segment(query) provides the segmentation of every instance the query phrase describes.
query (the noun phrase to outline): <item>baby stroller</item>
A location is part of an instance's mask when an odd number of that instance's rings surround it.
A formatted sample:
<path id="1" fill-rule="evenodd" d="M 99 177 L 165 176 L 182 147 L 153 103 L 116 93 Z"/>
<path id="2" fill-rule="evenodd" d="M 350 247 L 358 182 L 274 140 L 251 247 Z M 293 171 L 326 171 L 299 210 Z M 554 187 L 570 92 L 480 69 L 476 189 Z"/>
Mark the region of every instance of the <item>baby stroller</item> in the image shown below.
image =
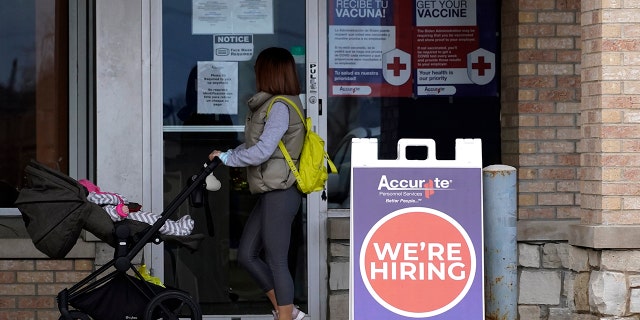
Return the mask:
<path id="1" fill-rule="evenodd" d="M 63 258 L 74 246 L 84 228 L 115 249 L 114 258 L 70 288 L 66 288 L 59 292 L 57 299 L 61 320 L 86 319 L 102 320 L 127 319 L 203 319 L 199 306 L 189 294 L 179 289 L 166 287 L 143 280 L 143 276 L 131 262 L 147 243 L 175 242 L 195 251 L 204 235 L 194 234 L 187 236 L 169 236 L 160 234 L 159 230 L 169 217 L 188 199 L 191 204 L 200 202 L 205 190 L 205 179 L 221 161 L 216 158 L 191 177 L 190 182 L 169 204 L 156 222 L 152 225 L 128 219 L 114 223 L 100 206 L 87 200 L 88 191 L 75 180 L 34 160 L 25 169 L 27 184 L 20 192 L 15 204 L 21 212 L 28 232 L 36 248 L 51 258 Z"/>

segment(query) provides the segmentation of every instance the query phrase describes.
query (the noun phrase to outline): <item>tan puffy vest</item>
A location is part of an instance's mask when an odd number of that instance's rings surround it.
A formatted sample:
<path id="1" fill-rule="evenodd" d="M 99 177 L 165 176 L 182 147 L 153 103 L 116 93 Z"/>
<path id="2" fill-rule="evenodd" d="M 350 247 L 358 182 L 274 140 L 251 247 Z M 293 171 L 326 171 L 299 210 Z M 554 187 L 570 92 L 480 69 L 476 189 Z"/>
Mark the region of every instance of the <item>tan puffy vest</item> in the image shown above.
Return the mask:
<path id="1" fill-rule="evenodd" d="M 296 182 L 296 178 L 292 173 L 280 149 L 276 148 L 274 152 L 268 160 L 260 165 L 247 167 L 247 179 L 250 191 L 253 194 L 262 193 L 273 190 L 290 188 Z M 247 116 L 245 127 L 245 143 L 247 148 L 256 144 L 263 131 L 266 121 L 267 111 L 270 101 L 277 97 L 264 92 L 260 92 L 252 97 L 249 101 L 249 112 Z M 279 100 L 289 106 L 289 126 L 282 139 L 285 145 L 287 150 L 296 164 L 298 164 L 298 160 L 304 140 L 305 132 L 305 127 L 295 109 L 284 101 Z M 302 108 L 302 104 L 298 96 L 294 96 L 286 95 L 287 98 L 296 103 L 301 112 L 304 112 Z"/>

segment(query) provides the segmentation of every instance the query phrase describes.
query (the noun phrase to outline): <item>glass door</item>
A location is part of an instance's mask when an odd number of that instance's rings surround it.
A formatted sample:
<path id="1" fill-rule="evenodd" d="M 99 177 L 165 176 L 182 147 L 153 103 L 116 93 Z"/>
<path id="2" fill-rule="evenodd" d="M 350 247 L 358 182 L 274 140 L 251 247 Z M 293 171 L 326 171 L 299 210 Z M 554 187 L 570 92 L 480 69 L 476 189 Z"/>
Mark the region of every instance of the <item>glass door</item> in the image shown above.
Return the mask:
<path id="1" fill-rule="evenodd" d="M 274 46 L 286 48 L 294 55 L 303 92 L 301 101 L 307 101 L 307 64 L 308 55 L 306 9 L 305 1 L 266 0 L 163 0 L 161 10 L 162 28 L 163 152 L 164 179 L 163 198 L 166 206 L 200 169 L 213 149 L 225 150 L 234 147 L 243 141 L 244 124 L 247 111 L 246 101 L 255 93 L 255 78 L 253 67 L 258 53 L 265 48 Z M 222 189 L 205 194 L 204 206 L 195 207 L 185 203 L 180 209 L 178 216 L 190 215 L 195 221 L 194 234 L 204 237 L 196 250 L 164 243 L 163 256 L 164 284 L 188 291 L 199 303 L 206 318 L 227 319 L 273 319 L 272 308 L 266 297 L 250 276 L 237 263 L 237 246 L 244 224 L 257 198 L 248 191 L 244 169 L 219 166 L 213 172 L 222 184 Z M 310 226 L 307 220 L 307 205 L 304 201 L 292 227 L 289 265 L 295 284 L 295 303 L 302 310 L 308 310 L 307 230 L 318 226 Z"/>

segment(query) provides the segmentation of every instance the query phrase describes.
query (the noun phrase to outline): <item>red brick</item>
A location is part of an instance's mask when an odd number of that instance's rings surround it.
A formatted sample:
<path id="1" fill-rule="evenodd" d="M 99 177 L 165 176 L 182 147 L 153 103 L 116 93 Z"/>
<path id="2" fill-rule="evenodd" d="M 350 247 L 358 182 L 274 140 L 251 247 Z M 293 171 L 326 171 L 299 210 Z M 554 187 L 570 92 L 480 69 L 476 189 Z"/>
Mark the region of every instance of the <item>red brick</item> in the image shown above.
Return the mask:
<path id="1" fill-rule="evenodd" d="M 553 141 L 541 142 L 540 141 L 538 151 L 540 153 L 554 153 L 558 154 L 567 153 L 571 153 L 576 152 L 575 142 L 562 140 L 551 140 Z"/>
<path id="2" fill-rule="evenodd" d="M 520 166 L 532 166 L 538 167 L 548 165 L 556 165 L 556 160 L 555 156 L 550 154 L 545 154 L 541 155 L 537 154 L 535 155 L 525 155 L 520 157 Z"/>
<path id="3" fill-rule="evenodd" d="M 519 78 L 519 88 L 552 88 L 556 86 L 556 78 L 552 76 L 524 76 Z"/>
<path id="4" fill-rule="evenodd" d="M 75 261 L 74 265 L 74 269 L 77 271 L 93 271 L 95 267 L 94 262 L 93 260 L 81 259 Z"/>
<path id="5" fill-rule="evenodd" d="M 554 108 L 555 104 L 551 102 L 537 101 L 533 102 L 524 102 L 518 104 L 518 110 L 521 114 L 536 113 L 554 113 Z"/>
<path id="6" fill-rule="evenodd" d="M 581 85 L 580 76 L 572 75 L 565 75 L 561 76 L 558 76 L 557 79 L 558 87 L 563 88 L 570 88 L 579 89 Z"/>
<path id="7" fill-rule="evenodd" d="M 533 168 L 525 167 L 518 169 L 518 179 L 521 180 L 526 180 L 537 179 L 537 174 L 538 170 Z"/>
<path id="8" fill-rule="evenodd" d="M 549 23 L 554 24 L 574 24 L 576 20 L 576 13 L 568 11 L 549 11 L 547 12 L 539 12 L 538 14 L 539 20 L 538 18 L 538 23 L 547 24 Z"/>
<path id="9" fill-rule="evenodd" d="M 569 180 L 577 178 L 576 168 L 541 168 L 539 171 L 539 178 L 543 180 Z"/>
<path id="10" fill-rule="evenodd" d="M 56 302 L 56 298 L 53 296 L 34 296 L 30 297 L 18 297 L 18 308 L 25 309 L 40 309 L 53 308 L 57 305 Z"/>
<path id="11" fill-rule="evenodd" d="M 37 260 L 36 263 L 36 270 L 73 270 L 73 265 L 74 261 L 72 260 Z"/>
<path id="12" fill-rule="evenodd" d="M 518 131 L 521 140 L 550 140 L 555 138 L 555 131 L 550 128 L 520 128 Z"/>
<path id="13" fill-rule="evenodd" d="M 636 52 L 640 50 L 640 40 L 630 39 L 615 39 L 617 40 L 609 39 L 604 39 L 602 42 L 602 50 L 606 52 L 612 51 L 615 52 L 625 51 L 632 52 Z"/>
<path id="14" fill-rule="evenodd" d="M 551 10 L 555 8 L 556 6 L 556 1 L 554 0 L 521 0 L 517 1 L 513 1 L 518 3 L 519 5 L 519 9 L 523 11 L 530 10 Z"/>
<path id="15" fill-rule="evenodd" d="M 580 191 L 579 182 L 577 179 L 573 180 L 557 181 L 557 191 L 562 192 L 576 192 L 576 193 Z"/>
<path id="16" fill-rule="evenodd" d="M 37 285 L 37 295 L 56 295 L 64 289 L 66 288 L 70 288 L 74 283 L 73 284 L 69 283 L 62 283 L 42 284 L 42 283 Z"/>
<path id="17" fill-rule="evenodd" d="M 58 310 L 50 310 L 52 311 L 44 310 L 37 310 L 36 312 L 38 320 L 57 320 L 60 318 L 60 314 Z"/>
<path id="18" fill-rule="evenodd" d="M 0 284 L 0 296 L 5 295 L 3 296 L 14 295 L 35 295 L 35 284 Z"/>
<path id="19" fill-rule="evenodd" d="M 535 180 L 531 181 L 524 181 L 519 183 L 518 186 L 519 186 L 518 190 L 523 193 L 530 192 L 551 192 L 556 191 L 556 184 L 552 181 Z"/>
<path id="20" fill-rule="evenodd" d="M 0 320 L 35 320 L 37 319 L 36 314 L 34 311 L 8 311 L 0 313 Z"/>
<path id="21" fill-rule="evenodd" d="M 608 125 L 602 126 L 601 130 L 603 138 L 612 139 L 636 138 L 640 138 L 640 126 L 636 125 L 623 125 L 617 124 L 615 125 Z"/>
<path id="22" fill-rule="evenodd" d="M 547 100 L 552 101 L 571 101 L 576 98 L 575 91 L 568 89 L 558 89 L 552 90 L 540 89 L 539 92 L 539 99 L 543 101 Z"/>
<path id="23" fill-rule="evenodd" d="M 557 155 L 557 165 L 566 166 L 573 166 L 577 168 L 579 167 L 580 163 L 580 159 L 581 155 L 579 154 L 566 154 L 564 155 L 560 154 L 562 155 Z"/>
<path id="24" fill-rule="evenodd" d="M 578 40 L 581 36 L 582 29 L 579 24 L 572 24 L 568 25 L 558 25 L 557 27 L 556 34 L 559 36 L 575 36 Z"/>
<path id="25" fill-rule="evenodd" d="M 603 195 L 621 195 L 634 196 L 640 194 L 640 184 L 636 183 L 626 182 L 622 182 L 618 183 L 604 183 L 601 191 Z"/>
<path id="26" fill-rule="evenodd" d="M 62 283 L 75 283 L 83 279 L 88 276 L 91 272 L 70 272 L 60 271 L 55 273 L 55 282 Z"/>
<path id="27" fill-rule="evenodd" d="M 555 208 L 551 207 L 520 207 L 518 210 L 518 218 L 526 220 L 527 219 L 552 219 L 556 217 L 556 213 Z"/>
<path id="28" fill-rule="evenodd" d="M 16 281 L 16 273 L 11 271 L 3 272 L 5 271 L 1 272 L 0 273 L 0 283 L 15 283 Z"/>
<path id="29" fill-rule="evenodd" d="M 520 25 L 518 28 L 518 36 L 523 37 L 550 37 L 555 35 L 555 26 L 550 24 L 545 25 L 539 24 L 531 24 L 529 25 Z"/>
<path id="30" fill-rule="evenodd" d="M 634 98 L 627 96 L 604 96 L 600 99 L 602 99 L 602 108 L 629 109 L 633 107 L 634 103 Z"/>
<path id="31" fill-rule="evenodd" d="M 556 8 L 560 10 L 574 10 L 579 11 L 581 8 L 581 1 L 579 0 L 557 0 L 556 3 Z"/>
<path id="32" fill-rule="evenodd" d="M 518 52 L 518 58 L 520 62 L 553 62 L 557 60 L 556 52 L 552 50 L 523 50 Z"/>
<path id="33" fill-rule="evenodd" d="M 4 297 L 0 296 L 0 309 L 12 309 L 16 308 L 16 298 L 14 297 Z"/>
<path id="34" fill-rule="evenodd" d="M 543 115 L 539 116 L 538 124 L 542 127 L 576 127 L 576 115 L 566 114 L 550 114 L 548 115 Z"/>
<path id="35" fill-rule="evenodd" d="M 538 204 L 541 205 L 555 206 L 570 205 L 575 205 L 574 198 L 575 200 L 575 195 L 572 193 L 553 193 L 549 194 L 545 193 L 538 194 Z"/>
<path id="36" fill-rule="evenodd" d="M 17 272 L 17 279 L 18 283 L 46 283 L 53 282 L 53 272 L 47 271 L 29 271 L 25 272 Z"/>
<path id="37" fill-rule="evenodd" d="M 622 172 L 622 178 L 623 180 L 636 181 L 640 181 L 640 169 L 638 168 L 625 168 Z"/>
<path id="38" fill-rule="evenodd" d="M 6 271 L 15 270 L 34 270 L 34 261 L 30 260 L 0 260 L 0 270 L 8 270 Z"/>
<path id="39" fill-rule="evenodd" d="M 582 209 L 578 206 L 574 206 L 566 207 L 568 206 L 564 206 L 562 207 L 558 207 L 557 210 L 557 218 L 560 219 L 568 219 L 581 218 L 581 217 L 583 213 Z"/>
<path id="40" fill-rule="evenodd" d="M 576 39 L 569 37 L 552 37 L 548 38 L 542 38 L 538 40 L 538 49 L 575 49 L 576 47 L 575 45 L 577 41 Z"/>

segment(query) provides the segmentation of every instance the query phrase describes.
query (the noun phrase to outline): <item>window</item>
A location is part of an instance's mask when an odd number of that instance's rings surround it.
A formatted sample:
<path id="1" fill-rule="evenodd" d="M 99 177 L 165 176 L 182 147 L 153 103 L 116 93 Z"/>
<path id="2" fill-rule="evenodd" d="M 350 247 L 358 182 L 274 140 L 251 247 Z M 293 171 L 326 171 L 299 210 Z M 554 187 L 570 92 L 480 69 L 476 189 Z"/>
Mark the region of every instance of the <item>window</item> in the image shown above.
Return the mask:
<path id="1" fill-rule="evenodd" d="M 0 4 L 0 81 L 0 208 L 11 208 L 23 183 L 23 169 L 31 159 L 35 159 L 47 165 L 67 173 L 69 169 L 69 122 L 68 39 L 69 1 L 3 0 Z"/>

